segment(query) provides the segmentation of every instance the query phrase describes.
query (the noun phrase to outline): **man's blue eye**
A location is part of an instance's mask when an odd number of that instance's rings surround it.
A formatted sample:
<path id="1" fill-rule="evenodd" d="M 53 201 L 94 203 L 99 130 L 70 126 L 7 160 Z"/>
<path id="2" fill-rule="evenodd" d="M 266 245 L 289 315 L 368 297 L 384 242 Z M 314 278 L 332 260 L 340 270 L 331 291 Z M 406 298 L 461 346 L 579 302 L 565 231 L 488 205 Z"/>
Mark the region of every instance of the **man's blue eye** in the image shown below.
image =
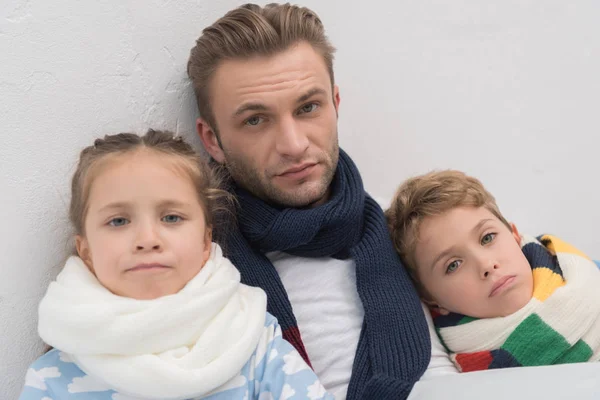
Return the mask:
<path id="1" fill-rule="evenodd" d="M 261 122 L 262 118 L 258 116 L 253 116 L 255 117 L 251 117 L 245 121 L 246 125 L 255 126 L 259 124 Z"/>
<path id="2" fill-rule="evenodd" d="M 183 219 L 179 216 L 175 215 L 168 215 L 164 217 L 161 219 L 165 222 L 170 223 L 176 223 L 181 221 Z"/>
<path id="3" fill-rule="evenodd" d="M 309 113 L 315 111 L 318 106 L 314 103 L 310 103 L 303 106 L 300 110 L 303 113 Z"/>
<path id="4" fill-rule="evenodd" d="M 125 218 L 119 217 L 117 218 L 113 218 L 110 222 L 109 220 L 109 225 L 114 226 L 116 227 L 125 225 L 129 223 L 129 221 Z"/>

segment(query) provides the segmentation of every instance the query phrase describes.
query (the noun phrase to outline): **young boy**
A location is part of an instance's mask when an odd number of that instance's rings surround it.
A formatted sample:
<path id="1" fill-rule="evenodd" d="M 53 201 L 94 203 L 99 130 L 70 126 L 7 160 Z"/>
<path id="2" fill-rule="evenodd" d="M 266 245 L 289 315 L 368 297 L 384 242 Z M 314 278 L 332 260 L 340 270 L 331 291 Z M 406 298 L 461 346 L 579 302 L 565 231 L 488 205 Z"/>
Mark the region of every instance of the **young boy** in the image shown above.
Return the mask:
<path id="1" fill-rule="evenodd" d="M 600 272 L 595 264 L 581 252 L 557 238 L 547 235 L 536 238 L 520 235 L 514 224 L 509 224 L 499 211 L 494 198 L 478 180 L 456 170 L 430 173 L 410 179 L 400 186 L 386 215 L 395 247 L 415 282 L 424 302 L 429 305 L 437 333 L 459 370 L 463 372 L 495 368 L 557 364 L 600 360 Z"/>

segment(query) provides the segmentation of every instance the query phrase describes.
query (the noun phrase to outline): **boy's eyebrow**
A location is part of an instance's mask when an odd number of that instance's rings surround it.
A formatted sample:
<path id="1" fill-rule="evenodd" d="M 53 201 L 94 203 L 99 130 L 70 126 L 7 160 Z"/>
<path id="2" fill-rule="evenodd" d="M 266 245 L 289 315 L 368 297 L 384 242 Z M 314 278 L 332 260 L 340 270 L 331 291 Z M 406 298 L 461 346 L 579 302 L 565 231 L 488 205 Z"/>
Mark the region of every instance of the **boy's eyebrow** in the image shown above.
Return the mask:
<path id="1" fill-rule="evenodd" d="M 453 251 L 454 247 L 454 246 L 451 247 L 441 252 L 434 260 L 432 264 L 431 269 L 432 271 L 435 267 L 435 266 L 439 261 L 441 259 Z M 480 220 L 471 231 L 473 233 L 477 232 L 484 224 L 490 221 L 494 221 L 492 220 L 494 219 L 488 218 Z"/>
<path id="2" fill-rule="evenodd" d="M 435 267 L 439 261 L 439 260 L 443 258 L 453 251 L 454 247 L 453 245 L 452 247 L 448 248 L 440 253 L 434 260 L 431 266 L 431 270 L 435 269 Z"/>
<path id="3" fill-rule="evenodd" d="M 485 223 L 489 221 L 493 221 L 493 219 L 489 218 L 485 218 L 487 219 L 483 219 L 472 229 L 472 233 L 474 233 L 480 229 Z"/>

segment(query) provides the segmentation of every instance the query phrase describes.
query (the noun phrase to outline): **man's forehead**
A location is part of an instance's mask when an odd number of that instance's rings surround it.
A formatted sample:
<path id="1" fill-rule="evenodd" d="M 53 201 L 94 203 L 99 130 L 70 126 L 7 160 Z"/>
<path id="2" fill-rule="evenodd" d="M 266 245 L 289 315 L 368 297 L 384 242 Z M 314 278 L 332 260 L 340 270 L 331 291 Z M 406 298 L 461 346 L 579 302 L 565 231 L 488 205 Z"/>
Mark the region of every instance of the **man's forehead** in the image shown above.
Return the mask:
<path id="1" fill-rule="evenodd" d="M 236 108 L 242 102 L 248 100 L 253 96 L 288 93 L 293 96 L 297 96 L 316 87 L 326 91 L 331 91 L 331 83 L 328 71 L 322 56 L 307 44 L 300 44 L 283 52 L 270 56 L 263 56 L 246 59 L 237 59 L 227 60 L 220 64 L 215 73 L 212 83 L 213 101 L 229 108 Z"/>

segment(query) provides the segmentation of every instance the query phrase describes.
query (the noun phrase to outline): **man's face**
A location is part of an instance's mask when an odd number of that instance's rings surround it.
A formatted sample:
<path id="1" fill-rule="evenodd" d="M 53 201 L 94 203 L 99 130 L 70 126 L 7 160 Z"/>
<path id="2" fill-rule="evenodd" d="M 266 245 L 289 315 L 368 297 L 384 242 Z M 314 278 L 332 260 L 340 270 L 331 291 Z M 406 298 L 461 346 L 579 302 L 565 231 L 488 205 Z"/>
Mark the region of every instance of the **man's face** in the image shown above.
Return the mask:
<path id="1" fill-rule="evenodd" d="M 223 61 L 218 67 L 211 82 L 212 108 L 216 126 L 211 127 L 202 118 L 198 122 L 198 130 L 206 149 L 217 162 L 224 163 L 232 177 L 238 184 L 264 200 L 289 207 L 301 207 L 318 205 L 327 200 L 330 184 L 336 169 L 339 153 L 337 133 L 337 113 L 339 102 L 338 87 L 332 88 L 330 77 L 322 56 L 307 43 L 303 42 L 273 56 Z M 215 127 L 218 131 L 220 146 L 215 135 Z"/>

